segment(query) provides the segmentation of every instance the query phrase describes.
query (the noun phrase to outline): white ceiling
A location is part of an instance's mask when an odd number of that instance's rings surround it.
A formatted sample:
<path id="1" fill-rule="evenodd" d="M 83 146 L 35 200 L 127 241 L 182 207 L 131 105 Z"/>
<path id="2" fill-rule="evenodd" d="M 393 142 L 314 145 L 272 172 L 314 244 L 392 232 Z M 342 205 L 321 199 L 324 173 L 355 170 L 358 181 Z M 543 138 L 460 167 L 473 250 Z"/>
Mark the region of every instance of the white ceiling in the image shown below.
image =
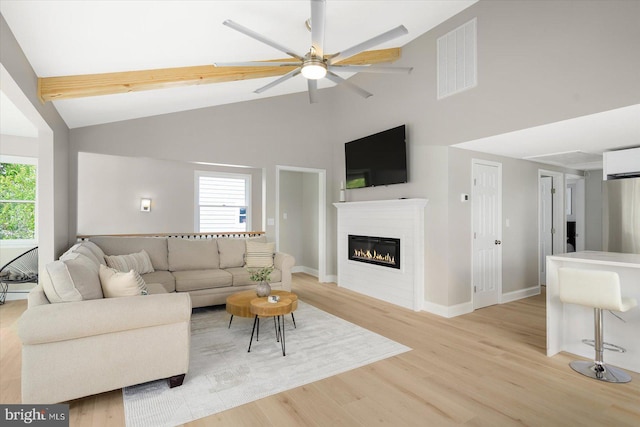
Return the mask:
<path id="1" fill-rule="evenodd" d="M 610 150 L 640 146 L 640 104 L 635 105 L 549 124 L 461 143 L 453 146 L 461 148 L 521 159 L 525 159 L 582 170 L 602 169 L 602 152 Z"/>
<path id="2" fill-rule="evenodd" d="M 308 52 L 311 36 L 304 23 L 310 16 L 309 0 L 278 1 L 28 1 L 2 0 L 0 10 L 38 76 L 43 77 L 204 65 L 216 62 L 265 60 L 287 57 L 283 53 L 222 25 L 223 20 L 231 19 L 265 36 L 297 51 Z M 306 80 L 300 76 L 260 95 L 254 94 L 254 90 L 275 79 L 270 78 L 58 101 L 53 103 L 69 127 L 73 128 L 262 98 L 307 90 Z M 409 34 L 374 49 L 402 46 L 473 4 L 478 0 L 367 1 L 328 0 L 326 8 L 325 52 L 336 53 L 402 24 L 409 30 Z M 323 78 L 320 88 L 334 85 Z"/>
<path id="3" fill-rule="evenodd" d="M 224 19 L 231 19 L 298 51 L 308 51 L 311 36 L 303 24 L 310 15 L 309 0 L 281 1 L 33 1 L 1 0 L 0 10 L 38 76 L 44 77 L 212 64 L 216 62 L 276 59 L 287 55 L 222 25 Z M 458 144 L 457 147 L 516 158 L 523 158 L 580 169 L 600 168 L 602 151 L 640 145 L 640 105 L 629 107 Z M 302 78 L 295 78 L 260 95 L 252 92 L 275 78 L 261 79 L 57 101 L 54 105 L 70 128 L 99 124 L 305 91 L 307 82 Z M 409 34 L 377 48 L 402 46 L 473 4 L 476 0 L 455 1 L 415 0 L 367 1 L 327 0 L 325 51 L 331 53 L 343 50 L 401 24 L 408 28 Z M 31 128 L 24 118 L 3 95 L 0 99 L 2 134 L 30 134 Z M 334 85 L 322 83 L 320 88 Z"/>

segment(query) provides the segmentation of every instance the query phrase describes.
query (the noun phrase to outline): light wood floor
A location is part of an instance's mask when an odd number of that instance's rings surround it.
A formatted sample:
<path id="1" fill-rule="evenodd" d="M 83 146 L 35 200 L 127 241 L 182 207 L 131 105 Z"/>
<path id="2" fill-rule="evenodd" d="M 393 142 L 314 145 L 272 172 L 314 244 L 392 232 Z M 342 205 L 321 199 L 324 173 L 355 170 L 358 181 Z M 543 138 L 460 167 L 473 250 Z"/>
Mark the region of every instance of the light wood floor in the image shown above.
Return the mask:
<path id="1" fill-rule="evenodd" d="M 577 375 L 567 365 L 574 358 L 564 353 L 549 359 L 545 354 L 545 304 L 544 295 L 479 310 L 450 320 L 401 308 L 339 288 L 334 284 L 319 284 L 312 276 L 295 273 L 293 290 L 304 301 L 335 315 L 411 347 L 412 351 L 339 375 L 285 392 L 193 422 L 189 426 L 364 426 L 381 425 L 406 426 L 504 426 L 517 425 L 542 426 L 639 426 L 640 422 L 640 375 L 632 373 L 633 382 L 626 384 L 606 384 Z M 20 403 L 20 344 L 15 332 L 17 320 L 26 307 L 25 301 L 11 301 L 0 307 L 0 403 Z M 119 390 L 70 402 L 71 426 L 115 426 L 124 424 L 122 397 Z"/>

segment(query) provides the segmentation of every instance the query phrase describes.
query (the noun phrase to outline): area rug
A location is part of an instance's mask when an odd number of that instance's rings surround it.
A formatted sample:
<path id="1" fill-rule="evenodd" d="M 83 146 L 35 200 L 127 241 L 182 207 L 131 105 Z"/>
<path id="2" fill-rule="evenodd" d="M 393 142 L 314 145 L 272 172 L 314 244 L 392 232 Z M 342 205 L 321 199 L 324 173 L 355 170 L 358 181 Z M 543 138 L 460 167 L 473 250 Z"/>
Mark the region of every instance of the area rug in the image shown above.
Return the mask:
<path id="1" fill-rule="evenodd" d="M 174 426 L 204 417 L 287 390 L 363 366 L 410 350 L 410 348 L 299 301 L 299 306 L 294 314 L 297 328 L 293 325 L 291 316 L 287 316 L 285 338 L 286 356 L 282 355 L 280 343 L 276 342 L 273 320 L 261 319 L 259 342 L 253 341 L 251 352 L 247 352 L 254 319 L 235 317 L 228 329 L 229 316 L 223 307 L 195 308 L 192 318 L 192 335 L 189 371 L 182 386 L 170 390 L 165 379 L 123 389 L 126 425 L 131 427 L 144 426 Z"/>

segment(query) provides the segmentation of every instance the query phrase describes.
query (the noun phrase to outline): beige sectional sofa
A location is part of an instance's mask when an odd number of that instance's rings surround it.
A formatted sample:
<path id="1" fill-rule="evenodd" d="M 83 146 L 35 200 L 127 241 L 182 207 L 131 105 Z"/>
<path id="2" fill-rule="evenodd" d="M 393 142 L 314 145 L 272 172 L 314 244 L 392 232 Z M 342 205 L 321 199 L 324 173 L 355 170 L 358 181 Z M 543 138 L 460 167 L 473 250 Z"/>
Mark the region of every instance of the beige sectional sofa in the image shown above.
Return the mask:
<path id="1" fill-rule="evenodd" d="M 186 292 L 190 294 L 193 307 L 199 307 L 224 304 L 227 296 L 233 293 L 254 288 L 257 284 L 249 279 L 250 271 L 246 266 L 247 241 L 266 243 L 266 237 L 259 237 L 247 239 L 237 238 L 222 238 L 190 239 L 170 237 L 134 237 L 96 236 L 89 239 L 103 250 L 106 255 L 123 255 L 135 253 L 144 250 L 148 253 L 154 269 L 153 273 L 141 274 L 146 283 L 161 283 L 168 292 Z M 291 290 L 291 270 L 295 261 L 291 255 L 275 252 L 273 259 L 275 269 L 271 274 L 270 284 L 272 289 Z"/>
<path id="2" fill-rule="evenodd" d="M 170 379 L 171 386 L 180 385 L 189 367 L 190 319 L 192 307 L 223 304 L 229 294 L 256 287 L 249 279 L 250 272 L 243 264 L 251 254 L 246 252 L 247 240 L 239 238 L 211 239 L 190 239 L 159 237 L 127 237 L 99 236 L 75 245 L 57 261 L 48 264 L 41 269 L 39 285 L 29 293 L 28 308 L 20 319 L 18 331 L 22 344 L 22 402 L 44 404 L 62 402 L 127 386 L 164 378 Z M 105 299 L 100 280 L 100 266 L 109 256 L 133 254 L 145 250 L 154 271 L 140 275 L 146 283 L 148 295 Z M 289 254 L 275 253 L 271 285 L 275 289 L 291 290 L 291 269 L 295 261 Z"/>

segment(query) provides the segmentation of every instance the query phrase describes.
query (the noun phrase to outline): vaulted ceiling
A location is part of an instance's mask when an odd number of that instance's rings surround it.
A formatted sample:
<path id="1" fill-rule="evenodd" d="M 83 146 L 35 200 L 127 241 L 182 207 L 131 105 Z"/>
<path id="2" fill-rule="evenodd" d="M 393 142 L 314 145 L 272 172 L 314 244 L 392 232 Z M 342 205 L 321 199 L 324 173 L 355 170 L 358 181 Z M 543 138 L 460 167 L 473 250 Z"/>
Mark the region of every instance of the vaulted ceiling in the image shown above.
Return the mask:
<path id="1" fill-rule="evenodd" d="M 311 35 L 304 22 L 310 18 L 310 1 L 53 1 L 24 1 L 2 0 L 0 10 L 36 73 L 41 78 L 211 65 L 216 62 L 272 60 L 286 58 L 283 53 L 223 25 L 223 21 L 230 19 L 296 51 L 309 51 Z M 57 109 L 70 128 L 78 127 L 294 93 L 308 90 L 305 78 L 294 78 L 261 94 L 253 91 L 273 81 L 275 76 L 255 79 L 186 86 L 173 85 L 160 89 L 53 101 Z M 400 25 L 408 28 L 408 34 L 374 48 L 383 49 L 402 46 L 473 4 L 477 0 L 443 1 L 359 1 L 327 0 L 326 8 L 325 52 L 334 53 L 351 47 Z M 334 86 L 328 79 L 321 79 L 318 88 Z M 342 73 L 342 77 L 347 78 L 353 74 Z"/>

